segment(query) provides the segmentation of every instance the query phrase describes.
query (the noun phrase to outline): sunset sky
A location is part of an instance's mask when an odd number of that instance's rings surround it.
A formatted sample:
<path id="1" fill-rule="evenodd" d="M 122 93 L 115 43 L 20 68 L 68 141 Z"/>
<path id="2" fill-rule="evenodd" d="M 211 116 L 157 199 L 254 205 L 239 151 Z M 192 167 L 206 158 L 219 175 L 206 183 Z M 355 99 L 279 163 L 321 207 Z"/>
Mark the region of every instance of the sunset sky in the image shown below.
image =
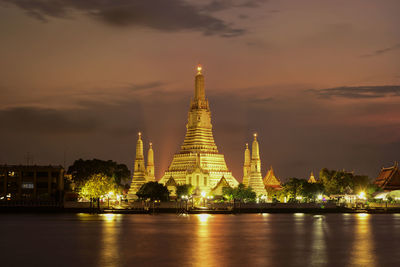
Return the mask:
<path id="1" fill-rule="evenodd" d="M 0 0 L 0 164 L 25 164 L 27 152 L 33 155 L 34 164 L 63 164 L 65 151 L 67 168 L 75 159 L 110 159 L 126 164 L 132 169 L 138 130 L 142 132 L 146 144 L 152 140 L 155 153 L 156 178 L 160 178 L 183 141 L 190 99 L 193 95 L 195 68 L 199 62 L 203 65 L 208 99 L 210 103 L 215 141 L 235 177 L 241 182 L 245 142 L 252 142 L 252 132 L 258 132 L 263 175 L 272 164 L 278 177 L 284 180 L 290 177 L 308 178 L 311 171 L 318 172 L 321 168 L 342 169 L 375 177 L 382 166 L 389 166 L 400 157 L 400 0 L 339 0 L 331 1 L 309 0 L 302 1 L 276 0 L 214 0 L 210 1 L 154 0 Z"/>

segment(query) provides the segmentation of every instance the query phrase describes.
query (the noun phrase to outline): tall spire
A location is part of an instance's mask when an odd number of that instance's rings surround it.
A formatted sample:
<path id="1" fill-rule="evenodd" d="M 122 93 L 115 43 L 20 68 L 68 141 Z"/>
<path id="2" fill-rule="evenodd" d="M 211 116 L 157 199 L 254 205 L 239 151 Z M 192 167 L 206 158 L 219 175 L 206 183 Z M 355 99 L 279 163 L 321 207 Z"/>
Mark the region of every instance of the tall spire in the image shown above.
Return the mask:
<path id="1" fill-rule="evenodd" d="M 249 184 L 249 177 L 251 165 L 250 151 L 248 145 L 248 143 L 246 143 L 246 145 L 244 154 L 244 158 L 243 175 L 243 179 L 242 183 L 246 186 L 250 185 Z"/>
<path id="2" fill-rule="evenodd" d="M 204 81 L 204 77 L 202 74 L 202 66 L 199 64 L 197 67 L 197 74 L 195 78 L 195 95 L 194 99 L 197 100 L 205 100 L 205 94 Z"/>
<path id="3" fill-rule="evenodd" d="M 138 133 L 138 138 L 136 146 L 136 155 L 134 167 L 134 171 L 143 171 L 145 170 L 145 166 L 143 148 L 143 142 L 141 138 L 141 132 Z"/>
<path id="4" fill-rule="evenodd" d="M 143 150 L 143 142 L 141 138 L 141 132 L 138 133 L 138 138 L 136 146 L 136 155 L 134 163 L 134 168 L 132 180 L 129 191 L 128 192 L 128 199 L 136 199 L 137 197 L 136 193 L 140 188 L 143 184 L 147 182 L 147 178 L 146 180 L 147 174 Z"/>
<path id="5" fill-rule="evenodd" d="M 257 139 L 257 133 L 255 133 L 253 134 L 254 138 L 252 145 L 252 159 L 260 159 L 259 152 L 259 145 Z"/>
<path id="6" fill-rule="evenodd" d="M 250 151 L 248 147 L 248 143 L 246 143 L 246 146 L 244 156 L 245 157 L 244 160 L 244 164 L 245 166 L 249 166 L 250 164 Z"/>
<path id="7" fill-rule="evenodd" d="M 257 196 L 266 195 L 267 193 L 265 189 L 265 186 L 263 182 L 261 171 L 261 162 L 259 152 L 259 145 L 257 139 L 257 135 L 258 134 L 254 133 L 254 139 L 252 145 L 252 149 L 251 154 L 252 154 L 250 162 L 250 169 L 248 177 L 248 186 L 252 188 L 257 195 Z"/>
<path id="8" fill-rule="evenodd" d="M 136 148 L 136 159 L 140 159 L 144 158 L 143 149 L 143 142 L 141 138 L 141 132 L 138 132 L 138 138 Z"/>
<path id="9" fill-rule="evenodd" d="M 238 183 L 229 170 L 226 164 L 225 159 L 223 154 L 219 153 L 213 136 L 211 118 L 211 113 L 208 101 L 206 97 L 204 87 L 205 81 L 202 67 L 198 65 L 195 74 L 194 95 L 191 100 L 186 127 L 186 134 L 183 143 L 179 152 L 175 154 L 170 165 L 159 182 L 165 184 L 173 177 L 177 184 L 191 184 L 199 187 L 202 191 L 211 192 L 213 189 L 223 177 L 232 187 L 238 185 Z"/>
<path id="10" fill-rule="evenodd" d="M 148 180 L 155 180 L 154 173 L 154 154 L 152 146 L 152 145 L 151 141 L 149 144 L 149 148 L 147 158 L 148 158 L 147 162 L 147 166 L 146 168 L 147 172 Z"/>

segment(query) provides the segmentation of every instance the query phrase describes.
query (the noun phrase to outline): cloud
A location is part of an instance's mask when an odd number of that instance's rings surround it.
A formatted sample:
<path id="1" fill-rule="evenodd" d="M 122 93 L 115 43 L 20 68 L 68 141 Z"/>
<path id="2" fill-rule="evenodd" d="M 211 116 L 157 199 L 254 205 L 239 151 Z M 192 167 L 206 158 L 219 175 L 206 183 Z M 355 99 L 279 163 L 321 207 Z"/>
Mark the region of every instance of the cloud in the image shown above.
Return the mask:
<path id="1" fill-rule="evenodd" d="M 221 11 L 232 8 L 243 8 L 241 7 L 250 8 L 255 8 L 260 6 L 260 4 L 266 2 L 266 0 L 217 0 L 213 0 L 213 1 L 203 7 L 203 10 L 214 12 Z"/>
<path id="2" fill-rule="evenodd" d="M 81 12 L 115 27 L 124 27 L 133 26 L 146 27 L 162 31 L 172 32 L 188 30 L 201 32 L 205 35 L 218 35 L 222 37 L 232 37 L 241 35 L 245 33 L 245 29 L 233 28 L 230 24 L 207 13 L 210 9 L 198 7 L 191 5 L 183 0 L 171 0 L 167 1 L 163 0 L 104 0 L 100 1 L 92 0 L 0 0 L 3 2 L 13 4 L 27 12 L 27 14 L 43 21 L 47 21 L 49 17 L 62 18 L 68 18 L 73 15 L 73 11 L 77 11 Z M 247 1 L 239 6 L 253 6 L 256 1 Z"/>
<path id="3" fill-rule="evenodd" d="M 326 98 L 339 97 L 353 99 L 362 99 L 381 98 L 393 96 L 400 96 L 400 85 L 388 85 L 384 86 L 368 86 L 346 87 L 348 86 L 332 88 L 315 90 L 307 90 L 321 97 Z"/>
<path id="4" fill-rule="evenodd" d="M 32 107 L 16 107 L 0 110 L 0 122 L 4 127 L 4 131 L 27 133 L 50 134 L 75 133 L 88 133 L 95 132 L 99 125 L 98 121 L 93 118 L 83 118 L 78 111 L 66 111 L 51 109 Z"/>
<path id="5" fill-rule="evenodd" d="M 154 82 L 151 82 L 143 84 L 133 84 L 127 87 L 130 89 L 134 91 L 137 91 L 149 89 L 154 89 L 159 87 L 163 85 L 165 85 L 165 83 L 158 81 Z"/>
<path id="6" fill-rule="evenodd" d="M 361 57 L 370 57 L 382 55 L 396 50 L 400 49 L 400 43 L 394 45 L 393 46 L 382 49 L 376 50 L 369 54 L 362 55 Z"/>

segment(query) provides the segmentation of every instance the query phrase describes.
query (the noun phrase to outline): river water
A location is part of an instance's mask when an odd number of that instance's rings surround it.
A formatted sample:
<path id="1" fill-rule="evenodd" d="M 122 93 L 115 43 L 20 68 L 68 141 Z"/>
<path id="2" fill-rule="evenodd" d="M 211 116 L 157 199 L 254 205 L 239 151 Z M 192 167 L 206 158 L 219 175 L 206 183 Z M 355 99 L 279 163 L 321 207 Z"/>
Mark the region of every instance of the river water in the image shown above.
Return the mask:
<path id="1" fill-rule="evenodd" d="M 400 214 L 330 214 L 322 215 L 292 214 L 186 215 L 165 214 L 161 215 L 124 215 L 114 214 L 100 215 L 78 214 L 0 214 L 0 266 L 162 266 L 400 266 Z"/>

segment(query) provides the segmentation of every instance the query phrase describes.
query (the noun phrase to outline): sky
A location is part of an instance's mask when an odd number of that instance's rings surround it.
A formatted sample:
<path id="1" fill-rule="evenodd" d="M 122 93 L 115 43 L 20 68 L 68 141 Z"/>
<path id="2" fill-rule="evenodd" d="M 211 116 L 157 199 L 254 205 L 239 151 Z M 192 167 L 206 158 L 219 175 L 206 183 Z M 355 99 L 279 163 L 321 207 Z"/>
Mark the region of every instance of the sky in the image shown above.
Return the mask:
<path id="1" fill-rule="evenodd" d="M 309 0 L 219 0 L 201 1 L 167 0 L 0 0 L 0 160 L 0 164 L 26 164 L 28 157 L 35 165 L 61 164 L 67 167 L 77 159 L 109 159 L 126 164 L 132 170 L 138 131 L 142 131 L 146 150 L 151 140 L 155 155 L 156 178 L 160 179 L 183 142 L 190 100 L 194 92 L 195 67 L 200 62 L 203 66 L 207 95 L 211 108 L 214 137 L 220 152 L 224 154 L 229 168 L 241 182 L 245 142 L 251 143 L 253 132 L 258 132 L 263 176 L 271 165 L 277 176 L 284 181 L 291 177 L 308 178 L 311 171 L 318 173 L 321 168 L 338 169 L 376 177 L 383 166 L 388 167 L 400 158 L 400 1 L 396 0 L 339 0 L 331 1 Z"/>

